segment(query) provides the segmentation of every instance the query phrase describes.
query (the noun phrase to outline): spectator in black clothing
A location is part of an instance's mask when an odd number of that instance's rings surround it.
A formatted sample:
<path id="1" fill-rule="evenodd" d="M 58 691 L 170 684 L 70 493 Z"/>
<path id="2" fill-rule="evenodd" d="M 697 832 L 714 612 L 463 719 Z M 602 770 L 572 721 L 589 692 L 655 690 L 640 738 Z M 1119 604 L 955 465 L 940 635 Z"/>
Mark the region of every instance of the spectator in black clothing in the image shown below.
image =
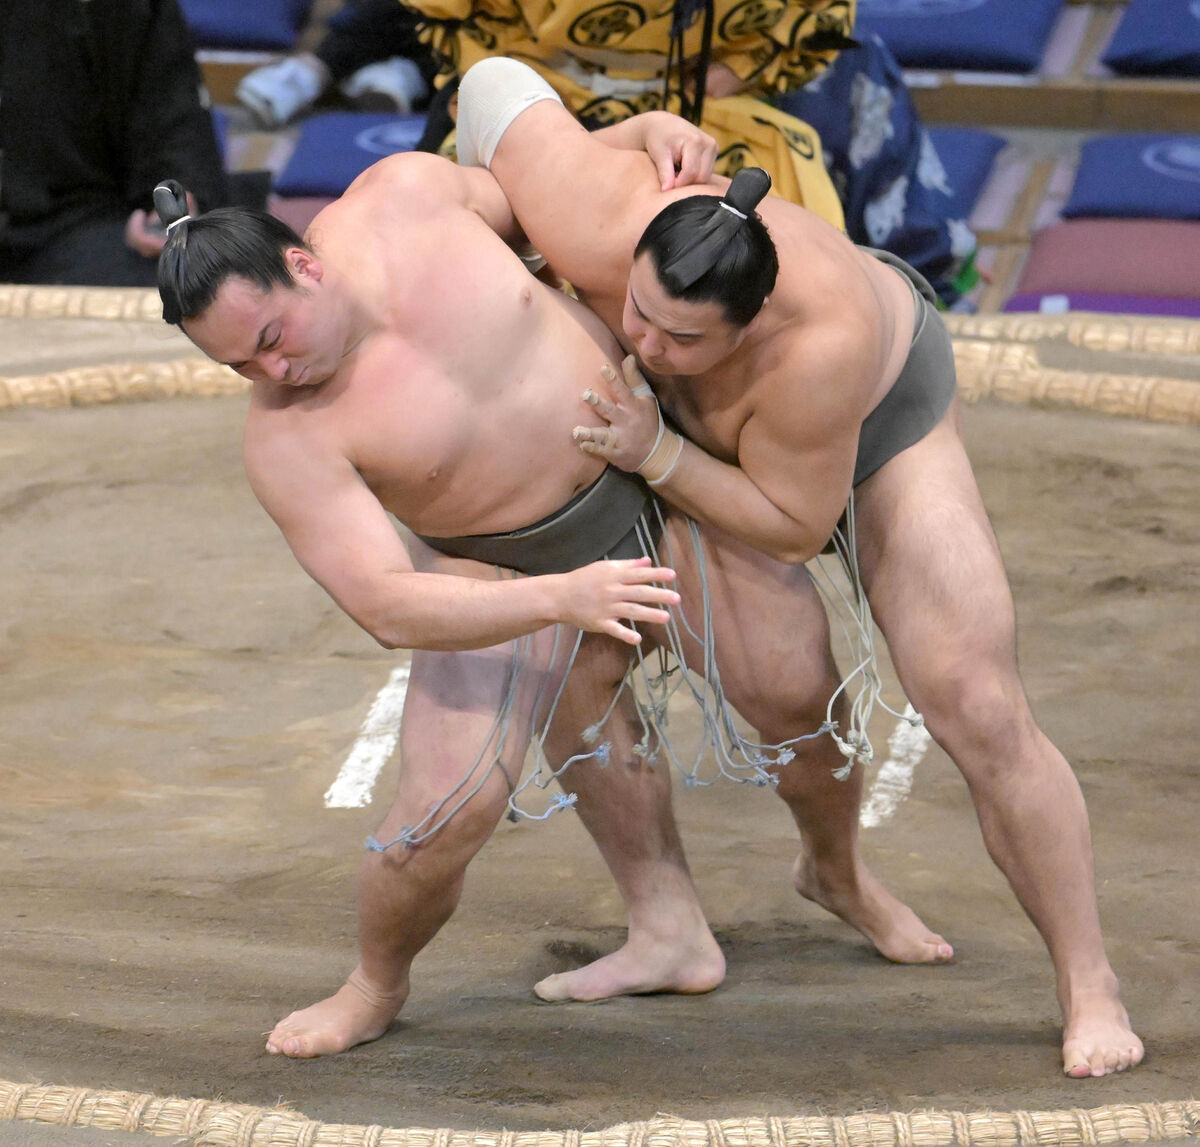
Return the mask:
<path id="1" fill-rule="evenodd" d="M 0 282 L 127 286 L 153 286 L 164 234 L 153 211 L 152 190 L 165 171 L 179 177 L 194 193 L 200 210 L 222 205 L 228 200 L 227 182 L 190 35 L 175 0 L 0 0 Z"/>

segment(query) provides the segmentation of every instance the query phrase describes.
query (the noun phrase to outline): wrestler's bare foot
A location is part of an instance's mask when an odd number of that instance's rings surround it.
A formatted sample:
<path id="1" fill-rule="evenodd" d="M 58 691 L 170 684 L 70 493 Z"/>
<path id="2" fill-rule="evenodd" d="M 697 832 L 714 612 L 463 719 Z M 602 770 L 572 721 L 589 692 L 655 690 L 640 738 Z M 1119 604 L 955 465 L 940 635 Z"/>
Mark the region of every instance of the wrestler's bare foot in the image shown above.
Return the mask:
<path id="1" fill-rule="evenodd" d="M 347 981 L 334 995 L 307 1008 L 293 1013 L 278 1023 L 265 1044 L 267 1052 L 297 1058 L 309 1058 L 338 1053 L 356 1045 L 377 1039 L 384 1034 L 399 1011 L 407 995 L 407 987 L 396 993 L 386 994 L 375 991 L 368 983 L 360 968 L 356 968 Z"/>
<path id="2" fill-rule="evenodd" d="M 696 994 L 712 991 L 722 982 L 725 972 L 725 959 L 710 931 L 704 926 L 684 940 L 653 939 L 646 936 L 632 937 L 622 948 L 581 968 L 549 976 L 535 985 L 534 993 L 547 1002 L 594 1001 L 625 995 L 665 992 Z"/>
<path id="3" fill-rule="evenodd" d="M 899 963 L 943 963 L 953 959 L 953 948 L 944 938 L 928 929 L 913 911 L 893 896 L 860 864 L 853 884 L 837 883 L 821 875 L 817 865 L 807 853 L 802 853 L 794 865 L 793 876 L 796 889 L 803 896 L 836 915 L 863 934 L 886 959 Z"/>
<path id="4" fill-rule="evenodd" d="M 1115 977 L 1110 988 L 1071 994 L 1070 1003 L 1062 1007 L 1065 1018 L 1063 1049 L 1064 1074 L 1077 1079 L 1102 1076 L 1132 1068 L 1142 1061 L 1144 1054 L 1143 1043 L 1133 1031 L 1125 1009 L 1119 999 Z"/>

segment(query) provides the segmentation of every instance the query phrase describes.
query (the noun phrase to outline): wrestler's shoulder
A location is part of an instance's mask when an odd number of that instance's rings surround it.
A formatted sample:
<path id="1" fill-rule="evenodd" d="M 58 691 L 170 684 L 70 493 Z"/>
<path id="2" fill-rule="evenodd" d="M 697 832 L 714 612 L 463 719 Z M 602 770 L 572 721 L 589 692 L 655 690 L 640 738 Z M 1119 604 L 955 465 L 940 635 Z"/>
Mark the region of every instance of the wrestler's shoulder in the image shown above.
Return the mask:
<path id="1" fill-rule="evenodd" d="M 266 383 L 255 383 L 252 387 L 244 425 L 243 445 L 261 448 L 268 444 L 316 435 L 317 429 L 316 423 L 320 420 L 310 417 L 318 387 L 297 388 L 277 386 Z"/>
<path id="2" fill-rule="evenodd" d="M 335 204 L 348 209 L 378 209 L 383 208 L 404 210 L 419 205 L 423 211 L 451 204 L 453 200 L 452 192 L 466 184 L 469 172 L 441 156 L 420 152 L 406 152 L 385 157 L 360 174 Z"/>
<path id="3" fill-rule="evenodd" d="M 755 395 L 768 409 L 777 401 L 794 402 L 798 387 L 806 396 L 806 402 L 838 404 L 835 397 L 856 379 L 865 381 L 876 371 L 879 354 L 879 331 L 866 320 L 860 309 L 835 290 L 805 293 L 789 298 L 785 291 L 771 298 L 767 308 L 775 310 L 758 356 L 759 363 L 755 375 Z"/>

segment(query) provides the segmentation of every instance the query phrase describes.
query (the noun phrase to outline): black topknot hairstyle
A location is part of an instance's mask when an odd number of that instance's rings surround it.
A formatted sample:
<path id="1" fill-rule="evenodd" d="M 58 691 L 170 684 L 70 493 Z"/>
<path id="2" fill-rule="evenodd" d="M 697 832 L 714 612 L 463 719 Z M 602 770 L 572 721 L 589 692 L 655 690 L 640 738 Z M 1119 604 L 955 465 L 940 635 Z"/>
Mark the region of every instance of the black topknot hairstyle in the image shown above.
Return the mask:
<path id="1" fill-rule="evenodd" d="M 237 207 L 220 208 L 195 216 L 189 215 L 186 192 L 178 180 L 163 180 L 153 192 L 155 207 L 169 234 L 158 261 L 157 275 L 164 320 L 174 326 L 205 311 L 223 284 L 230 277 L 242 277 L 266 292 L 276 286 L 292 288 L 295 283 L 283 253 L 290 247 L 309 248 L 291 227 L 265 212 Z"/>
<path id="2" fill-rule="evenodd" d="M 635 252 L 635 257 L 647 252 L 653 260 L 661 283 L 671 296 L 691 302 L 715 301 L 721 305 L 730 323 L 744 327 L 756 316 L 773 288 L 778 274 L 778 261 L 773 242 L 755 209 L 771 188 L 770 174 L 760 168 L 746 168 L 736 173 L 723 197 L 693 196 L 675 201 L 658 214 L 643 233 Z"/>

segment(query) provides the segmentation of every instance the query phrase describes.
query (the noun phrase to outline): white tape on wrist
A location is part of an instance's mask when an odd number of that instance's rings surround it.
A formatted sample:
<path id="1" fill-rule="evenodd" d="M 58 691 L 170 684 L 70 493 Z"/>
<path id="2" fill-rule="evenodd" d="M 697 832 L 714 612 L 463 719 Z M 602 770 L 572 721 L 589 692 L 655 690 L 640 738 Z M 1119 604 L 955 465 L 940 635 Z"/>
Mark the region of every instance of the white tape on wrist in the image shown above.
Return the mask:
<path id="1" fill-rule="evenodd" d="M 667 428 L 660 409 L 658 409 L 658 431 L 654 444 L 646 457 L 635 470 L 653 487 L 661 484 L 674 472 L 683 450 L 683 437 Z"/>
<path id="2" fill-rule="evenodd" d="M 684 438 L 678 434 L 667 430 L 660 448 L 661 452 L 639 471 L 651 487 L 657 487 L 669 479 L 674 472 L 680 460 L 684 446 Z"/>

